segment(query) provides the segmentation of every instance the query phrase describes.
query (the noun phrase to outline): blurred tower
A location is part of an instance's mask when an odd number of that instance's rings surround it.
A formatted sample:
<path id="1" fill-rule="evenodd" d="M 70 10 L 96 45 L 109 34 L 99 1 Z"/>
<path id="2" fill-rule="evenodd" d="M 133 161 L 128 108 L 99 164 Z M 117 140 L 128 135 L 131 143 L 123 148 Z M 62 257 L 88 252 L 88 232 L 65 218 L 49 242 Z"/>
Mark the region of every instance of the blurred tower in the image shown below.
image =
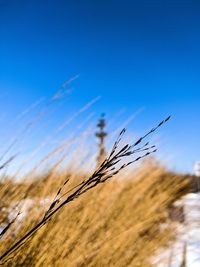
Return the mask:
<path id="1" fill-rule="evenodd" d="M 97 125 L 98 129 L 98 132 L 96 132 L 96 136 L 99 140 L 99 149 L 97 159 L 97 165 L 99 165 L 103 161 L 106 156 L 105 145 L 105 139 L 107 135 L 107 134 L 104 129 L 105 129 L 106 123 L 104 118 L 105 114 L 102 114 Z"/>

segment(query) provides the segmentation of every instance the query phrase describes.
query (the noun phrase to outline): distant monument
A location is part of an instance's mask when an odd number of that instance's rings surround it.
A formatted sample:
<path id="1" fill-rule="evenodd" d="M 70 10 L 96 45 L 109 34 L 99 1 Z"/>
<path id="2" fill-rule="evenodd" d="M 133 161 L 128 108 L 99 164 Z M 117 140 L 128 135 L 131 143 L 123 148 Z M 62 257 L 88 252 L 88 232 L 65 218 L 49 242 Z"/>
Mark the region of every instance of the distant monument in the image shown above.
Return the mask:
<path id="1" fill-rule="evenodd" d="M 97 165 L 101 164 L 103 160 L 104 160 L 106 156 L 105 145 L 105 139 L 107 135 L 107 133 L 105 131 L 106 122 L 105 121 L 105 114 L 102 114 L 97 125 L 98 129 L 98 132 L 96 132 L 96 136 L 99 140 L 99 149 L 97 159 Z"/>

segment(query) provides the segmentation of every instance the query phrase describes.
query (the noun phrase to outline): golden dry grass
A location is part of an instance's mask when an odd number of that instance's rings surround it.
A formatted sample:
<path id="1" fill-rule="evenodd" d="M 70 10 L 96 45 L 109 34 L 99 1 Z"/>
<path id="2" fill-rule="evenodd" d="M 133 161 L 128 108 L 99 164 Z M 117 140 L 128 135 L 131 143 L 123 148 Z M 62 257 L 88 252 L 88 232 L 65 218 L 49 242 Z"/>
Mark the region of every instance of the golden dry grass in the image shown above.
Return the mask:
<path id="1" fill-rule="evenodd" d="M 183 195 L 188 191 L 188 180 L 184 177 L 168 172 L 164 169 L 158 166 L 147 164 L 136 173 L 130 171 L 128 176 L 124 177 L 120 175 L 107 182 L 96 187 L 71 203 L 65 207 L 54 217 L 32 238 L 16 253 L 11 256 L 15 257 L 3 265 L 6 266 L 57 266 L 70 266 L 74 267 L 83 266 L 115 266 L 120 267 L 131 266 L 135 267 L 139 266 L 144 267 L 152 266 L 151 258 L 161 246 L 166 246 L 173 237 L 172 227 L 169 222 L 165 228 L 160 226 L 167 221 L 167 211 L 171 204 Z M 54 171 L 43 177 L 31 181 L 27 180 L 17 184 L 11 181 L 2 183 L 1 188 L 2 203 L 6 206 L 12 203 L 16 203 L 24 195 L 34 200 L 33 204 L 29 210 L 25 218 L 20 224 L 20 228 L 15 232 L 15 224 L 11 227 L 2 240 L 0 244 L 0 255 L 33 226 L 34 226 L 44 213 L 46 207 L 41 205 L 41 201 L 46 197 L 52 198 L 56 192 L 64 177 L 62 174 L 58 175 Z M 68 187 L 83 179 L 80 175 L 74 174 Z"/>

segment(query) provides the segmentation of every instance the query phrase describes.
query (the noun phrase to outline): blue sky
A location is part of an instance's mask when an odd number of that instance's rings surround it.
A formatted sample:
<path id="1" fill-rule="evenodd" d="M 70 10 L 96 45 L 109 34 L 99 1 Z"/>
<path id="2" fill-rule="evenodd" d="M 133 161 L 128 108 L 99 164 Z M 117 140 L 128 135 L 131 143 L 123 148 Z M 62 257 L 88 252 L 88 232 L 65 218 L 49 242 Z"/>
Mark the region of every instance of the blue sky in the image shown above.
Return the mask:
<path id="1" fill-rule="evenodd" d="M 97 116 L 103 112 L 107 114 L 108 120 L 124 109 L 127 116 L 142 108 L 144 109 L 129 126 L 130 131 L 141 133 L 169 114 L 173 115 L 172 120 L 161 132 L 161 141 L 160 148 L 163 158 L 171 158 L 169 167 L 182 171 L 191 171 L 195 161 L 200 159 L 199 139 L 200 133 L 199 117 L 200 113 L 200 52 L 199 48 L 200 38 L 200 2 L 196 0 L 181 1 L 137 0 L 72 0 L 35 1 L 16 0 L 0 0 L 0 109 L 1 115 L 0 119 L 5 126 L 1 131 L 3 135 L 13 134 L 18 125 L 13 123 L 11 128 L 7 125 L 16 116 L 36 101 L 43 98 L 49 99 L 66 80 L 78 74 L 79 78 L 70 85 L 74 92 L 69 101 L 63 104 L 59 113 L 59 119 L 65 118 L 66 114 L 71 114 L 96 97 L 101 95 L 101 99 L 93 107 Z M 58 119 L 52 116 L 52 124 Z M 119 120 L 123 121 L 125 117 L 121 116 Z"/>

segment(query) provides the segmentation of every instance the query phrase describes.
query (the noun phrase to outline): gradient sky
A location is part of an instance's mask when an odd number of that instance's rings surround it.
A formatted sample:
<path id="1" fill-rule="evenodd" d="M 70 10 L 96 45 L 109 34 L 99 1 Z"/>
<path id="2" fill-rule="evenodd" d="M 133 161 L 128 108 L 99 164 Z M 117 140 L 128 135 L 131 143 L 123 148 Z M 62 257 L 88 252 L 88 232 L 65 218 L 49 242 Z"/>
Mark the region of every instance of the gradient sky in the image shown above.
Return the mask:
<path id="1" fill-rule="evenodd" d="M 171 121 L 161 132 L 161 143 L 162 157 L 170 158 L 169 167 L 181 171 L 192 171 L 194 162 L 200 159 L 200 47 L 200 4 L 198 0 L 179 1 L 150 0 L 51 0 L 47 1 L 41 0 L 0 0 L 0 110 L 1 114 L 0 119 L 4 124 L 12 120 L 13 114 L 20 114 L 25 108 L 43 97 L 48 98 L 68 79 L 78 74 L 79 78 L 74 83 L 75 90 L 69 102 L 62 106 L 62 114 L 71 114 L 96 97 L 102 96 L 93 108 L 97 113 L 106 112 L 108 120 L 122 110 L 126 111 L 127 116 L 142 108 L 143 110 L 130 125 L 130 129 L 140 132 L 144 131 L 169 114 L 173 116 Z"/>

